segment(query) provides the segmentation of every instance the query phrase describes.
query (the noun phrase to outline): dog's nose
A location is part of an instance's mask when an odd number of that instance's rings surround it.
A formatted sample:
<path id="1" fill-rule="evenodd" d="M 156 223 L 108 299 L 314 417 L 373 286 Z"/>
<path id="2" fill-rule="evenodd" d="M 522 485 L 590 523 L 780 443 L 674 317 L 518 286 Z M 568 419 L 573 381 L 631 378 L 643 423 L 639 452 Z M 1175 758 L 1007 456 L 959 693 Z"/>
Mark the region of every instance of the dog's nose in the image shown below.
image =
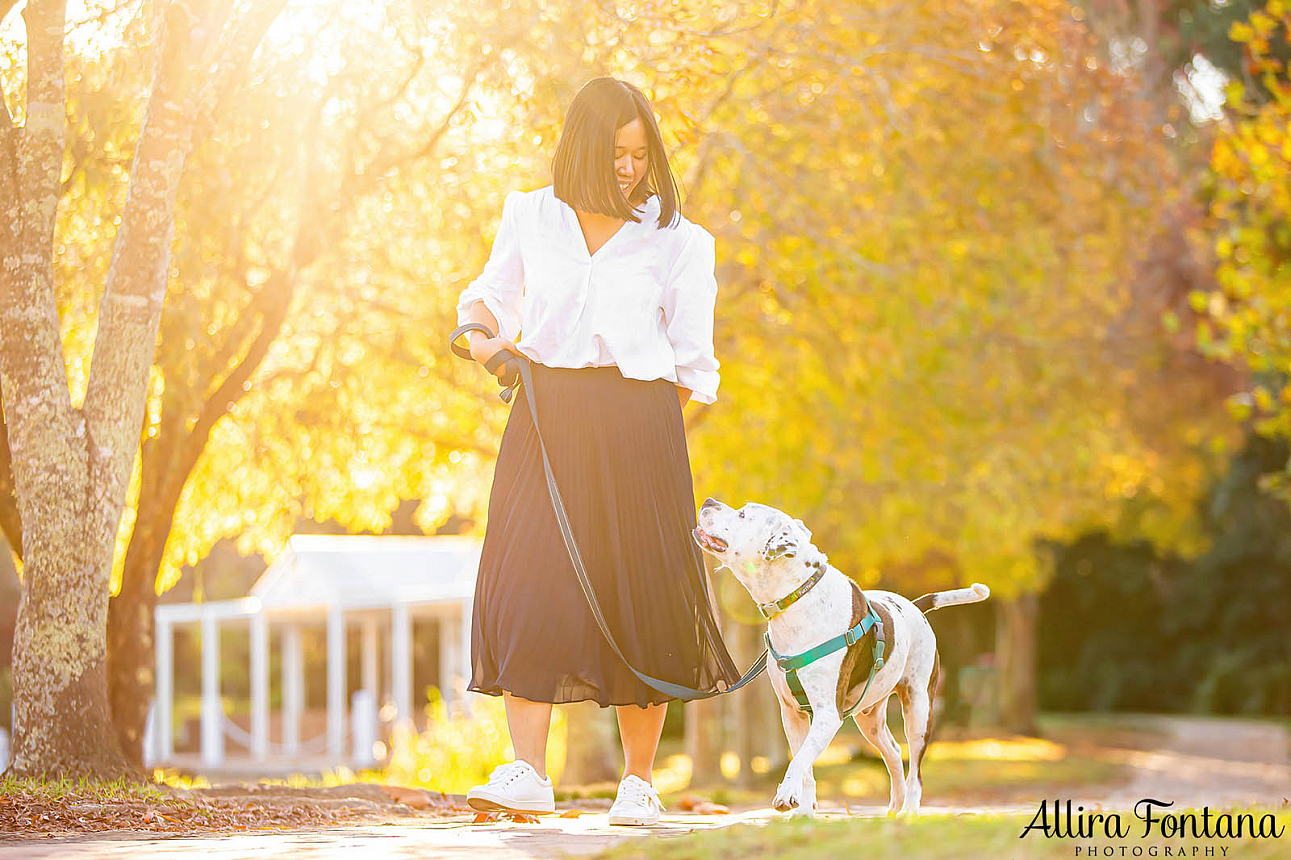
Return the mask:
<path id="1" fill-rule="evenodd" d="M 716 506 L 720 504 L 717 501 L 710 497 L 708 497 L 701 506 L 701 509 L 711 506 Z"/>

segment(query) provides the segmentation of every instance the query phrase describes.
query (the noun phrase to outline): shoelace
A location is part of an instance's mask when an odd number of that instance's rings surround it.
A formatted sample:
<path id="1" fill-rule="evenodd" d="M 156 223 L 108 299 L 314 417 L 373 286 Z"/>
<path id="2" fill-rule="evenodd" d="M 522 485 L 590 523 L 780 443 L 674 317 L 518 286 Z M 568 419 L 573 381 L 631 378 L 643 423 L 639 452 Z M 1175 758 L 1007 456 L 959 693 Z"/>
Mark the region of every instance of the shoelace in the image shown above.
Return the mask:
<path id="1" fill-rule="evenodd" d="M 525 774 L 528 770 L 528 766 L 521 762 L 509 762 L 495 768 L 490 775 L 489 782 L 499 785 L 508 785 Z"/>
<path id="2" fill-rule="evenodd" d="M 628 799 L 646 807 L 656 806 L 660 812 L 665 809 L 656 789 L 642 780 L 636 779 L 623 782 L 624 789 L 628 794 Z"/>

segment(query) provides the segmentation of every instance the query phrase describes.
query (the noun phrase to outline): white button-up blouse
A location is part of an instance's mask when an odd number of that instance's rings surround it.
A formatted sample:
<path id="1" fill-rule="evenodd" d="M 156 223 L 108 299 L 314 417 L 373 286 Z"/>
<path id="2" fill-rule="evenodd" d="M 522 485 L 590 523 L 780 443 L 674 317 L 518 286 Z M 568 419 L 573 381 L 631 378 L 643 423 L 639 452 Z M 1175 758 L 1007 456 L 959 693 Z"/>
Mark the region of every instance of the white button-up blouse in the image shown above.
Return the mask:
<path id="1" fill-rule="evenodd" d="M 501 220 L 489 259 L 480 275 L 463 290 L 456 306 L 459 325 L 469 322 L 468 309 L 481 299 L 499 323 L 500 335 L 513 341 L 524 354 L 544 365 L 571 368 L 616 365 L 624 377 L 646 380 L 665 379 L 692 390 L 695 401 L 713 404 L 719 384 L 718 362 L 712 349 L 716 289 L 714 236 L 705 229 L 679 215 L 671 227 L 658 228 L 659 200 L 655 194 L 636 209 L 640 222 L 628 221 L 591 255 L 574 209 L 555 196 L 552 185 L 528 192 L 512 191 L 505 198 Z"/>

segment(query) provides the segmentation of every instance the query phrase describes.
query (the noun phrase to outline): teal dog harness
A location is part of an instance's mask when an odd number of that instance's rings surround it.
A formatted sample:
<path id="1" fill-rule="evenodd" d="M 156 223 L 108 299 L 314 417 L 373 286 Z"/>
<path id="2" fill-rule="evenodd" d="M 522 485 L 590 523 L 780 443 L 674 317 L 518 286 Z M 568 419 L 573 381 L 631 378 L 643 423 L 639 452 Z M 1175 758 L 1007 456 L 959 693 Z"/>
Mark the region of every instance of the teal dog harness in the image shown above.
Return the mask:
<path id="1" fill-rule="evenodd" d="M 768 630 L 764 635 L 768 652 L 785 675 L 787 683 L 801 711 L 811 715 L 812 710 L 797 671 L 838 650 L 853 646 L 872 630 L 874 634 L 871 665 L 864 688 L 856 703 L 840 715 L 844 720 L 858 709 L 875 676 L 884 664 L 885 641 L 883 637 L 881 620 L 862 592 L 866 607 L 866 613 L 862 620 L 845 632 L 803 653 L 792 656 L 781 655 L 772 647 Z M 823 564 L 806 582 L 787 597 L 769 604 L 759 604 L 760 611 L 769 621 L 798 599 L 820 580 L 825 570 Z"/>

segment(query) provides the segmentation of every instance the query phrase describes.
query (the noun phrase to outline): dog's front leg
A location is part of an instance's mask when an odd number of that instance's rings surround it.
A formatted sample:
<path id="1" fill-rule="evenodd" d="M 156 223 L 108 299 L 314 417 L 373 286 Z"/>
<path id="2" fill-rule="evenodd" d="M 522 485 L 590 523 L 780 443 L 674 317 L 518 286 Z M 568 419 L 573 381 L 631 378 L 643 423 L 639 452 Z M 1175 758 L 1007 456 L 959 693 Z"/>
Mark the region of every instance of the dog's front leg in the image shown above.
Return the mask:
<path id="1" fill-rule="evenodd" d="M 798 708 L 796 702 L 787 702 L 782 699 L 780 705 L 782 723 L 790 749 L 790 758 L 797 754 L 806 738 L 811 726 L 810 717 Z M 815 815 L 816 787 L 811 767 L 803 778 L 802 791 L 799 797 L 799 805 L 792 812 L 793 817 L 811 816 Z"/>
<path id="2" fill-rule="evenodd" d="M 774 799 L 773 806 L 777 811 L 784 811 L 803 806 L 803 814 L 807 814 L 808 804 L 814 804 L 815 797 L 806 797 L 803 790 L 805 780 L 810 776 L 815 761 L 823 752 L 841 727 L 842 723 L 835 708 L 830 705 L 818 708 L 814 702 L 810 728 L 791 760 Z"/>

